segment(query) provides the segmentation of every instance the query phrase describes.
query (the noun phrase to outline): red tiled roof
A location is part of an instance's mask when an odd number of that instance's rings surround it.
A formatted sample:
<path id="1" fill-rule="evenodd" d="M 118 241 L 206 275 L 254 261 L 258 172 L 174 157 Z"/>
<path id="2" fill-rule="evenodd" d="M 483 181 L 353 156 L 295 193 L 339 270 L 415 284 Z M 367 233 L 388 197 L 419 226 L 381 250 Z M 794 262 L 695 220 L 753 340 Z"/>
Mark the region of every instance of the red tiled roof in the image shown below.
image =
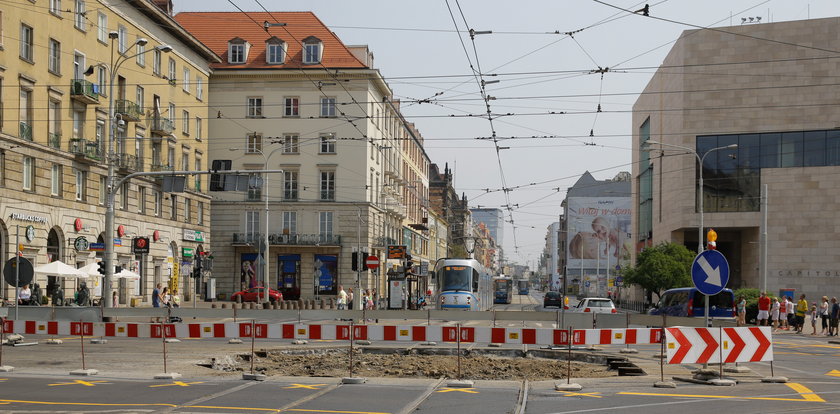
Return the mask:
<path id="1" fill-rule="evenodd" d="M 319 64 L 302 64 L 302 41 L 308 37 L 313 36 L 321 40 L 323 46 L 322 65 L 328 68 L 368 68 L 365 64 L 355 57 L 334 33 L 311 12 L 246 12 L 182 12 L 174 16 L 175 20 L 194 36 L 221 57 L 224 63 L 214 63 L 210 66 L 216 69 L 281 69 L 322 68 Z M 274 36 L 287 43 L 287 54 L 284 65 L 270 65 L 266 63 L 266 40 Z M 245 40 L 251 45 L 245 64 L 228 64 L 228 41 L 237 37 Z M 271 27 L 266 31 L 262 23 L 266 21 L 287 23 L 282 27 Z"/>

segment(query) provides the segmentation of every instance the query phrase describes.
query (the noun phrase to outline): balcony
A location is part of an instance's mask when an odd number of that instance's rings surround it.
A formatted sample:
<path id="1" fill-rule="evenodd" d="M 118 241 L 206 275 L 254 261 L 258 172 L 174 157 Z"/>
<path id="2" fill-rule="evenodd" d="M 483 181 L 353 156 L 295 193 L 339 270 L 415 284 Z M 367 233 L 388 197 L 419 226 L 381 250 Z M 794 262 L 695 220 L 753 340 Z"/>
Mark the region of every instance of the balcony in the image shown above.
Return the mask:
<path id="1" fill-rule="evenodd" d="M 53 148 L 57 149 L 61 149 L 61 134 L 59 133 L 48 133 L 48 145 Z"/>
<path id="2" fill-rule="evenodd" d="M 19 124 L 19 138 L 29 141 L 33 141 L 33 134 L 32 127 L 29 123 L 21 121 Z"/>
<path id="3" fill-rule="evenodd" d="M 163 171 L 174 171 L 174 169 L 172 166 L 165 164 L 151 164 L 150 166 L 150 170 L 154 172 Z"/>
<path id="4" fill-rule="evenodd" d="M 79 138 L 74 138 L 69 141 L 69 152 L 75 154 L 77 160 L 86 161 L 100 161 L 102 158 L 102 151 L 98 142 Z"/>
<path id="5" fill-rule="evenodd" d="M 301 234 L 285 234 L 277 233 L 273 234 L 269 233 L 269 245 L 292 245 L 323 246 L 341 246 L 341 235 Z M 256 245 L 264 238 L 264 234 L 260 233 L 233 233 L 233 245 Z"/>
<path id="6" fill-rule="evenodd" d="M 73 79 L 71 85 L 71 98 L 89 104 L 95 104 L 99 103 L 98 85 L 84 79 Z"/>
<path id="7" fill-rule="evenodd" d="M 175 131 L 174 121 L 160 116 L 154 116 L 149 118 L 151 133 L 166 136 L 171 134 Z"/>
<path id="8" fill-rule="evenodd" d="M 143 111 L 142 107 L 138 104 L 128 100 L 123 99 L 115 101 L 115 113 L 120 115 L 124 121 L 138 122 L 143 116 Z"/>
<path id="9" fill-rule="evenodd" d="M 118 168 L 126 172 L 134 172 L 142 170 L 142 160 L 134 155 L 130 154 L 119 154 L 118 158 L 117 163 Z"/>

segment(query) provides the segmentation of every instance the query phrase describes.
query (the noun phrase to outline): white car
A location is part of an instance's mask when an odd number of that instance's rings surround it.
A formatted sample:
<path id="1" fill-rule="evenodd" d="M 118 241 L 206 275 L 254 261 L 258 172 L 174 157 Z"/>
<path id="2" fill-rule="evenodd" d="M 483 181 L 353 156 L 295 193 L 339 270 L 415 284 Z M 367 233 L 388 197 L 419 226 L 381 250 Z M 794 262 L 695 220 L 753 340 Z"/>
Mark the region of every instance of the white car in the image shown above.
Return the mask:
<path id="1" fill-rule="evenodd" d="M 617 309 L 611 299 L 607 298 L 582 298 L 572 310 L 573 312 L 590 313 L 617 313 Z"/>

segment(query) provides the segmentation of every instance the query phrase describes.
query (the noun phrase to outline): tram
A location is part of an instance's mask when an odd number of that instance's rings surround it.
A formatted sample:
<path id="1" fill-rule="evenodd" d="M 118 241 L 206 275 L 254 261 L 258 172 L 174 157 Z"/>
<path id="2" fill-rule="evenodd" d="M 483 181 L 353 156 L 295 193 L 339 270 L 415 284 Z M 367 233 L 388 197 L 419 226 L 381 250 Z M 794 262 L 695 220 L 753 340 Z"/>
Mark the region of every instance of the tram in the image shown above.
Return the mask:
<path id="1" fill-rule="evenodd" d="M 435 284 L 438 288 L 437 301 L 438 309 L 445 310 L 488 310 L 492 305 L 491 276 L 481 264 L 476 259 L 463 259 L 443 258 L 436 261 L 434 273 Z"/>
<path id="2" fill-rule="evenodd" d="M 517 281 L 519 295 L 528 295 L 529 293 L 529 281 L 524 279 L 521 279 Z"/>
<path id="3" fill-rule="evenodd" d="M 494 298 L 494 304 L 510 304 L 512 300 L 513 288 L 513 281 L 511 277 L 500 276 L 492 279 L 493 284 Z"/>

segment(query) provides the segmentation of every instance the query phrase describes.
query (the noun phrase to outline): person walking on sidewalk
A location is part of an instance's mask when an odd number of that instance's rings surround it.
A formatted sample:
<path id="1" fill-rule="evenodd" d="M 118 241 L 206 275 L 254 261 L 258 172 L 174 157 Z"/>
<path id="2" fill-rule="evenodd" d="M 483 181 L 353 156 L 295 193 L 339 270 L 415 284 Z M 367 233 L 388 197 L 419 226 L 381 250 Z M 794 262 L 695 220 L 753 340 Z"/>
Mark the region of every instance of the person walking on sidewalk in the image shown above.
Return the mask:
<path id="1" fill-rule="evenodd" d="M 840 304 L 838 302 L 836 297 L 832 297 L 831 301 L 830 320 L 829 336 L 838 336 L 838 323 L 840 319 Z"/>
<path id="2" fill-rule="evenodd" d="M 810 322 L 812 327 L 812 331 L 811 335 L 816 335 L 816 330 L 818 314 L 816 302 L 812 302 L 811 308 L 810 311 L 810 317 L 811 321 Z"/>
<path id="3" fill-rule="evenodd" d="M 771 307 L 770 317 L 773 328 L 773 331 L 775 331 L 779 328 L 780 320 L 780 313 L 781 305 L 778 298 L 774 297 Z"/>
<path id="4" fill-rule="evenodd" d="M 795 310 L 796 328 L 796 332 L 801 334 L 803 332 L 805 316 L 808 311 L 808 304 L 806 300 L 806 295 L 802 294 L 796 306 Z"/>
<path id="5" fill-rule="evenodd" d="M 758 304 L 757 325 L 766 326 L 769 315 L 771 304 L 771 300 L 766 294 L 766 292 L 761 292 L 760 298 L 758 300 Z"/>
<path id="6" fill-rule="evenodd" d="M 821 331 L 821 335 L 826 335 L 828 331 L 830 305 L 827 296 L 823 296 L 820 305 L 818 312 L 821 320 L 821 325 L 822 329 Z"/>
<path id="7" fill-rule="evenodd" d="M 791 328 L 795 328 L 795 305 L 792 300 L 793 299 L 785 296 L 786 322 L 786 330 L 790 330 Z"/>
<path id="8" fill-rule="evenodd" d="M 737 305 L 737 326 L 745 326 L 746 306 L 746 301 L 744 297 L 740 295 Z"/>
<path id="9" fill-rule="evenodd" d="M 344 290 L 342 285 L 339 285 L 339 291 L 337 295 L 337 306 L 338 310 L 342 310 L 346 309 L 347 298 L 347 294 Z"/>

